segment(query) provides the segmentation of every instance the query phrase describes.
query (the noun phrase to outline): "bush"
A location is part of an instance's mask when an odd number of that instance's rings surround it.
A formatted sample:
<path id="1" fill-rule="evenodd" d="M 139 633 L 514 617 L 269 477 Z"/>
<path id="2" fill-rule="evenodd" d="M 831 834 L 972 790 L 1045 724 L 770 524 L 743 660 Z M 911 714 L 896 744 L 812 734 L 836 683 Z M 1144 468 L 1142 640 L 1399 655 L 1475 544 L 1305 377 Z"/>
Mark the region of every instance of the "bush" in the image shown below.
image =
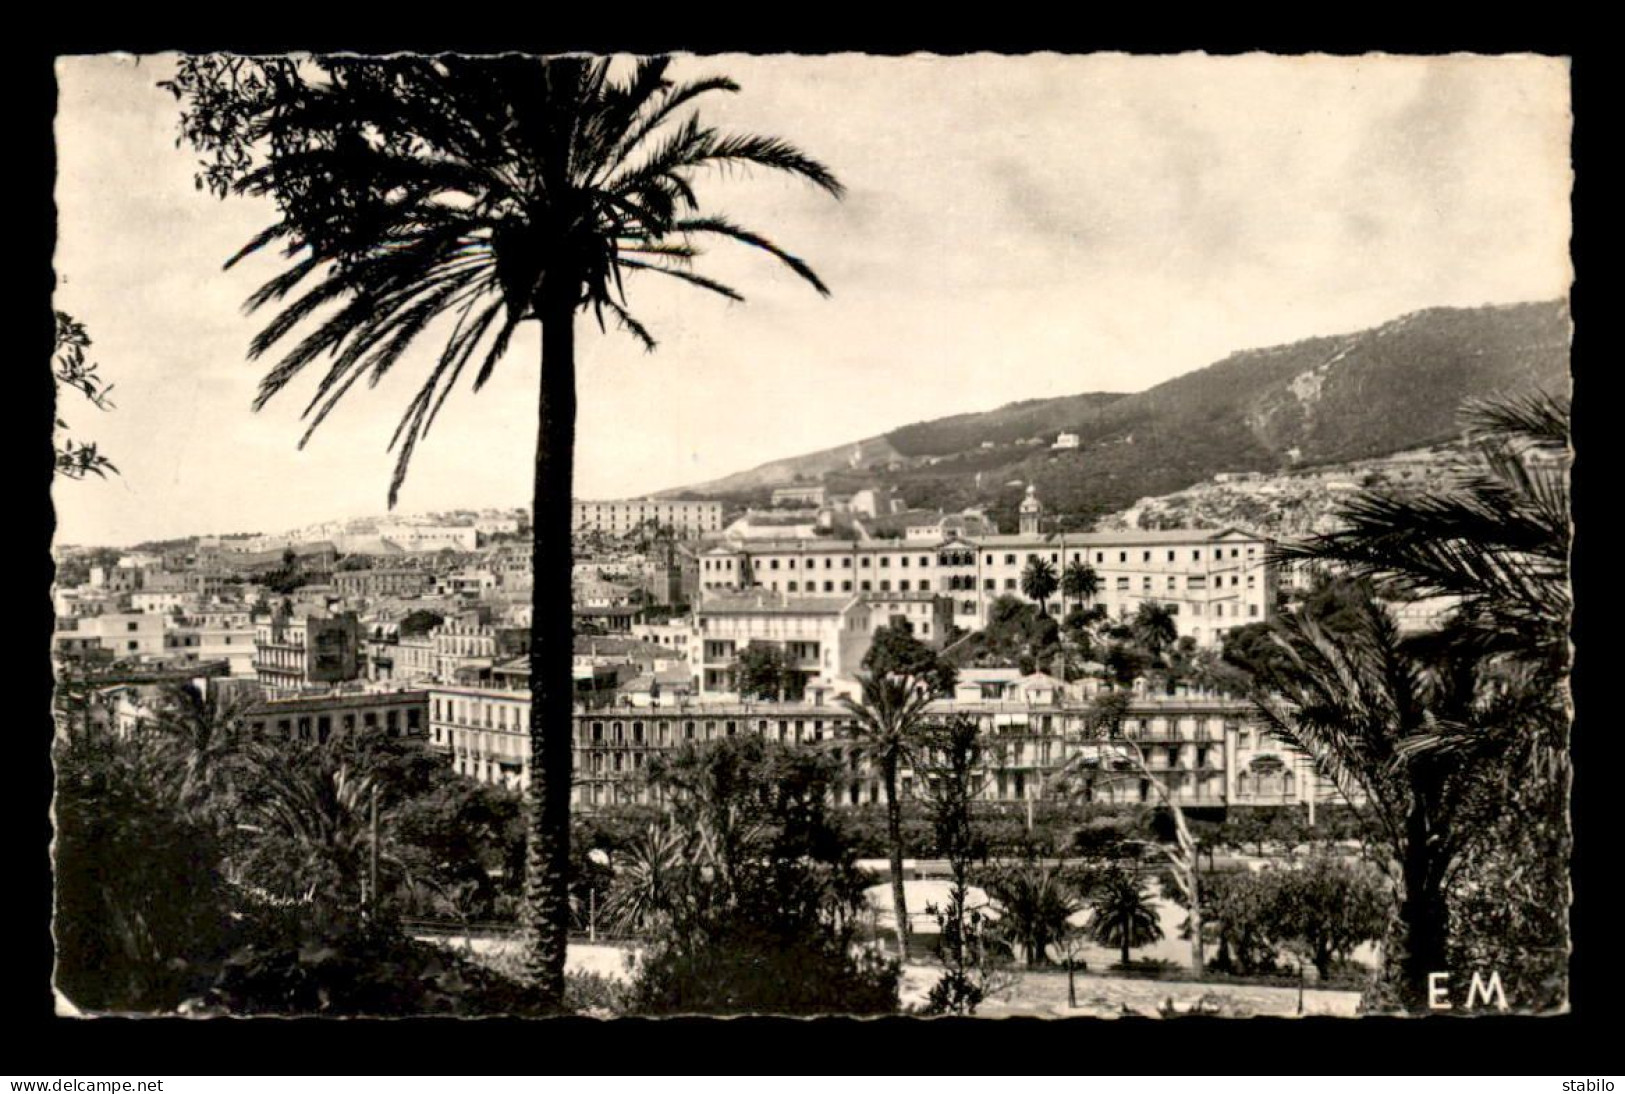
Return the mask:
<path id="1" fill-rule="evenodd" d="M 627 984 L 614 978 L 595 973 L 580 971 L 567 972 L 564 996 L 566 1011 L 597 1017 L 611 1017 L 625 1013 L 628 1005 L 629 988 Z"/>
<path id="2" fill-rule="evenodd" d="M 458 1015 L 540 1015 L 536 994 L 517 979 L 478 964 L 466 956 L 432 944 L 411 940 L 388 924 L 370 925 L 323 932 L 309 931 L 289 918 L 276 923 L 264 918 L 249 932 L 252 939 L 228 957 L 203 1002 L 205 1009 L 222 1008 L 230 1014 L 362 1016 Z"/>
<path id="3" fill-rule="evenodd" d="M 629 993 L 629 1011 L 641 1014 L 874 1014 L 895 1012 L 898 1007 L 899 964 L 867 949 L 855 953 L 835 940 L 816 934 L 791 940 L 742 918 L 703 939 L 677 939 L 646 957 Z"/>

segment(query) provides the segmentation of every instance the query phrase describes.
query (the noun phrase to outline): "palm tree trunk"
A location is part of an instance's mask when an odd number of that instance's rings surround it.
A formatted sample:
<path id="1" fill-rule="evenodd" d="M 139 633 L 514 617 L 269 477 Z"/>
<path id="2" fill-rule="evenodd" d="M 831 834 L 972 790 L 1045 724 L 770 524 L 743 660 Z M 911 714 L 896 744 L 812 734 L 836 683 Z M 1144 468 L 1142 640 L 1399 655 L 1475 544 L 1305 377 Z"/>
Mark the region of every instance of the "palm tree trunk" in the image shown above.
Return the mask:
<path id="1" fill-rule="evenodd" d="M 533 500 L 533 581 L 529 688 L 531 769 L 527 792 L 525 913 L 527 931 L 526 972 L 537 984 L 543 1006 L 556 1007 L 562 1003 L 569 922 L 569 860 L 572 723 L 571 509 L 576 401 L 573 328 L 575 294 L 545 289 L 537 294 L 537 311 L 542 323 L 542 358 Z"/>
<path id="2" fill-rule="evenodd" d="M 1192 935 L 1192 948 L 1193 974 L 1196 979 L 1200 980 L 1205 971 L 1205 962 L 1202 921 L 1200 904 L 1201 898 L 1199 881 L 1195 873 L 1193 864 L 1191 905 L 1189 916 L 1189 924 Z"/>
<path id="3" fill-rule="evenodd" d="M 894 911 L 896 918 L 900 960 L 906 960 L 909 925 L 902 870 L 903 850 L 901 822 L 901 804 L 898 799 L 896 761 L 892 760 L 883 764 L 883 777 L 887 800 L 887 815 Z"/>
<path id="4" fill-rule="evenodd" d="M 1402 943 L 1398 957 L 1398 996 L 1408 1010 L 1423 1012 L 1428 1010 L 1428 974 L 1446 971 L 1447 911 L 1442 881 L 1443 867 L 1431 848 L 1430 827 L 1425 806 L 1418 804 L 1412 807 L 1407 817 L 1405 854 L 1402 866 L 1404 892 L 1399 911 L 1402 928 Z"/>

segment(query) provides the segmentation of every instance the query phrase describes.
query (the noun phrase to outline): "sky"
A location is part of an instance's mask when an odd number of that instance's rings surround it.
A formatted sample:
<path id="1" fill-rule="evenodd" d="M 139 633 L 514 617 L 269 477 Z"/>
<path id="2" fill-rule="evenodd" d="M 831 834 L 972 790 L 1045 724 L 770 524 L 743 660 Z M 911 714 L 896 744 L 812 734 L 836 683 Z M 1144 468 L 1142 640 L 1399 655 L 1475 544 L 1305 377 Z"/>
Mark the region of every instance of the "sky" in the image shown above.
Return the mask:
<path id="1" fill-rule="evenodd" d="M 708 248 L 703 268 L 747 297 L 737 304 L 650 274 L 627 281 L 631 308 L 660 341 L 653 354 L 625 334 L 578 321 L 577 497 L 610 499 L 684 486 L 945 415 L 1085 391 L 1136 392 L 1244 349 L 1363 329 L 1417 309 L 1556 299 L 1570 286 L 1569 76 L 1564 60 L 1536 57 L 1046 56 L 724 56 L 679 58 L 674 76 L 728 74 L 743 90 L 698 100 L 703 120 L 723 130 L 780 135 L 826 164 L 849 189 L 843 201 L 784 175 L 708 172 L 696 182 L 702 202 L 807 260 L 833 291 L 826 299 L 762 253 L 723 240 Z M 315 377 L 303 377 L 256 414 L 250 406 L 267 361 L 248 362 L 246 346 L 266 317 L 244 314 L 243 300 L 282 267 L 273 253 L 224 273 L 222 262 L 275 216 L 267 202 L 216 199 L 194 188 L 195 152 L 178 144 L 178 104 L 156 84 L 174 71 L 173 55 L 58 58 L 56 305 L 86 325 L 115 410 L 63 401 L 71 437 L 97 442 L 121 474 L 53 486 L 58 543 L 119 545 L 192 534 L 281 530 L 386 511 L 391 432 L 438 347 L 432 335 L 374 388 L 357 387 L 302 451 L 296 447 Z M 456 392 L 415 456 L 398 508 L 403 513 L 528 503 L 540 348 L 530 323 L 484 390 Z"/>

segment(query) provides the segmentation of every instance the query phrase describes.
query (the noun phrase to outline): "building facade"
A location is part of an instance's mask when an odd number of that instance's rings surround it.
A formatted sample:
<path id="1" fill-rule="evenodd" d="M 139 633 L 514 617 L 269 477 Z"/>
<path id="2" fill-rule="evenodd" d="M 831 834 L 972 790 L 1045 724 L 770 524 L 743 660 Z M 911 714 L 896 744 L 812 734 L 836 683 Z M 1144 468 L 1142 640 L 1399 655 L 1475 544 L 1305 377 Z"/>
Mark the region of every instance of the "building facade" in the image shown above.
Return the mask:
<path id="1" fill-rule="evenodd" d="M 1199 645 L 1215 646 L 1226 629 L 1270 619 L 1274 598 L 1272 572 L 1266 561 L 1268 541 L 1233 529 L 1153 531 L 957 536 L 931 543 L 917 539 L 864 541 L 780 540 L 718 545 L 699 556 L 700 597 L 724 595 L 755 588 L 792 595 L 839 595 L 923 592 L 950 597 L 955 625 L 970 631 L 985 626 L 992 603 L 1002 595 L 1024 599 L 1021 577 L 1034 558 L 1046 561 L 1060 578 L 1075 561 L 1093 568 L 1102 587 L 1088 603 L 1103 605 L 1114 618 L 1131 615 L 1146 601 L 1169 606 L 1181 636 L 1191 636 Z M 1045 605 L 1057 617 L 1073 605 L 1059 590 Z"/>
<path id="2" fill-rule="evenodd" d="M 574 501 L 572 507 L 572 528 L 580 532 L 590 531 L 610 535 L 624 535 L 650 522 L 671 527 L 677 535 L 688 537 L 721 532 L 723 503 L 717 499 L 682 500 L 658 498 L 633 499 L 604 501 Z"/>
<path id="3" fill-rule="evenodd" d="M 428 694 L 424 691 L 402 691 L 390 693 L 362 693 L 273 700 L 257 704 L 244 713 L 244 722 L 255 740 L 326 743 L 335 736 L 363 735 L 424 739 L 428 731 Z"/>
<path id="4" fill-rule="evenodd" d="M 312 615 L 301 617 L 276 616 L 256 622 L 254 669 L 263 691 L 269 697 L 293 696 L 305 690 L 359 679 L 365 670 L 364 629 L 354 612 L 335 615 Z"/>
<path id="5" fill-rule="evenodd" d="M 793 695 L 815 688 L 832 688 L 836 677 L 852 677 L 872 640 L 871 611 L 858 596 L 805 596 L 759 591 L 732 596 L 716 595 L 706 598 L 694 612 L 696 682 L 701 695 L 733 692 L 733 666 L 745 649 L 752 644 L 776 645 L 786 654 L 792 675 L 786 690 Z"/>
<path id="6" fill-rule="evenodd" d="M 1094 734 L 1089 704 L 1081 702 L 937 701 L 931 711 L 938 716 L 961 715 L 976 719 L 987 745 L 979 798 L 989 801 L 1036 801 L 1064 795 L 1078 801 L 1157 805 L 1165 792 L 1186 808 L 1280 806 L 1337 801 L 1334 788 L 1316 778 L 1307 759 L 1268 735 L 1245 700 L 1198 697 L 1136 697 L 1122 725 L 1120 741 L 1101 743 Z M 573 807 L 583 810 L 659 800 L 643 778 L 654 755 L 690 744 L 751 735 L 786 744 L 818 745 L 839 750 L 855 719 L 838 703 L 688 703 L 576 711 L 573 720 Z M 529 776 L 529 694 L 522 689 L 436 687 L 429 688 L 429 745 L 449 755 L 459 774 L 521 790 Z M 874 804 L 885 800 L 878 772 L 844 752 L 847 775 L 831 794 L 836 805 Z M 924 790 L 919 772 L 903 770 L 899 790 L 906 798 Z M 1123 762 L 1133 752 L 1143 759 L 1144 768 Z"/>

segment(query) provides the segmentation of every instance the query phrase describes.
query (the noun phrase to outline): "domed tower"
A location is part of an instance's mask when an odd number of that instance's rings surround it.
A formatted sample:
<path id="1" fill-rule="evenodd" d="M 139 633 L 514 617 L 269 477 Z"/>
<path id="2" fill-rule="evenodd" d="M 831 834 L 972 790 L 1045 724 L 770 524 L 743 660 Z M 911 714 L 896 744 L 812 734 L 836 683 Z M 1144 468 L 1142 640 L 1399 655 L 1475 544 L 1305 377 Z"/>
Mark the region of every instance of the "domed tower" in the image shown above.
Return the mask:
<path id="1" fill-rule="evenodd" d="M 1036 486 L 1030 484 L 1027 488 L 1025 497 L 1019 508 L 1019 532 L 1023 535 L 1038 535 L 1042 507 L 1036 496 Z"/>

